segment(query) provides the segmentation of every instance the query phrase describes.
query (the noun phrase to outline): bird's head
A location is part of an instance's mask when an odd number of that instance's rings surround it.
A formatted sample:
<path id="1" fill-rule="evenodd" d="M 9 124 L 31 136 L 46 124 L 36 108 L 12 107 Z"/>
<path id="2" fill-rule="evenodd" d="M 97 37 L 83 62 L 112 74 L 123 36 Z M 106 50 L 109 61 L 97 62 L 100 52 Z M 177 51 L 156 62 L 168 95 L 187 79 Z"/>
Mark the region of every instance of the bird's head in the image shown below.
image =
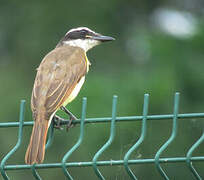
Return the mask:
<path id="1" fill-rule="evenodd" d="M 113 38 L 108 36 L 104 36 L 100 34 L 93 31 L 86 27 L 81 27 L 77 28 L 69 30 L 61 40 L 59 43 L 61 45 L 67 45 L 79 47 L 83 49 L 85 50 L 83 51 L 87 51 L 97 45 L 103 42 L 111 41 L 115 39 Z"/>

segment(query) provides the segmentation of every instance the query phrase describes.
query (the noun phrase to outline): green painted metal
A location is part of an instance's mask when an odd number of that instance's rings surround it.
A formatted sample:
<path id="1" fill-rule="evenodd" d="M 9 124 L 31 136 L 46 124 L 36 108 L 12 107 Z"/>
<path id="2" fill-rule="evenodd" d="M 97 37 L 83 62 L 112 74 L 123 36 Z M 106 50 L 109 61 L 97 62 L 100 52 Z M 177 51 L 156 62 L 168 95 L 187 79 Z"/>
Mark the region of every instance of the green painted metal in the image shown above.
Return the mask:
<path id="1" fill-rule="evenodd" d="M 198 119 L 199 118 L 204 118 L 204 113 L 187 113 L 183 114 L 178 114 L 177 118 L 180 119 L 186 120 L 194 118 Z M 127 116 L 125 117 L 116 117 L 116 122 L 128 122 L 141 121 L 143 118 L 143 116 Z M 164 115 L 149 115 L 147 116 L 147 120 L 168 120 L 173 118 L 175 116 L 172 114 L 168 114 Z M 102 123 L 111 122 L 112 118 L 110 117 L 106 117 L 102 118 L 87 118 L 85 119 L 85 123 Z M 19 122 L 8 122 L 6 123 L 0 123 L 0 128 L 14 127 L 18 127 L 19 126 Z M 24 122 L 23 126 L 29 126 L 33 125 L 33 121 L 26 121 L 28 122 Z M 74 119 L 73 124 L 80 124 L 81 119 L 77 120 L 75 120 Z M 66 121 L 62 124 L 66 124 L 67 123 Z M 69 121 L 68 119 L 67 121 Z"/>
<path id="2" fill-rule="evenodd" d="M 86 116 L 86 112 L 87 98 L 84 97 L 82 103 L 82 111 L 81 118 L 80 129 L 80 133 L 78 141 L 76 143 L 64 156 L 61 163 L 62 163 L 62 169 L 64 174 L 67 179 L 73 180 L 72 176 L 69 173 L 66 168 L 66 162 L 67 160 L 71 155 L 80 145 L 83 139 L 84 135 L 84 123 Z"/>
<path id="3" fill-rule="evenodd" d="M 170 137 L 166 142 L 166 143 L 162 145 L 162 146 L 157 152 L 155 156 L 155 163 L 156 167 L 161 175 L 164 179 L 169 180 L 169 178 L 162 168 L 161 167 L 159 161 L 160 156 L 163 151 L 169 146 L 176 136 L 177 132 L 177 119 L 179 107 L 179 93 L 177 93 L 175 94 L 174 103 L 174 107 L 173 120 L 172 133 Z"/>
<path id="4" fill-rule="evenodd" d="M 33 176 L 36 178 L 34 179 L 41 180 L 41 178 L 37 171 L 36 172 L 35 164 L 33 164 L 31 168 Z"/>
<path id="5" fill-rule="evenodd" d="M 196 169 L 193 165 L 194 162 L 204 162 L 204 156 L 192 156 L 193 152 L 204 142 L 204 131 L 201 136 L 189 149 L 186 156 L 182 157 L 176 157 L 160 158 L 161 155 L 173 141 L 176 136 L 177 132 L 177 121 L 180 119 L 185 120 L 192 119 L 204 118 L 204 113 L 194 113 L 178 114 L 179 106 L 179 93 L 175 93 L 174 108 L 173 114 L 159 115 L 148 115 L 149 94 L 145 94 L 144 99 L 143 112 L 143 116 L 116 117 L 117 101 L 117 96 L 113 96 L 112 113 L 112 117 L 94 118 L 86 118 L 86 98 L 83 98 L 82 107 L 82 112 L 81 119 L 74 121 L 74 124 L 80 124 L 80 131 L 79 138 L 75 145 L 69 150 L 65 154 L 61 163 L 49 163 L 45 164 L 25 165 L 27 164 L 15 165 L 17 164 L 6 165 L 7 160 L 14 154 L 16 150 L 20 147 L 22 139 L 23 127 L 33 125 L 33 121 L 24 122 L 25 101 L 21 101 L 20 110 L 19 122 L 12 122 L 0 123 L 0 128 L 16 127 L 19 128 L 17 144 L 15 146 L 2 160 L 0 166 L 0 172 L 4 180 L 9 180 L 9 176 L 7 175 L 6 171 L 18 170 L 26 169 L 30 169 L 35 179 L 41 180 L 41 178 L 37 171 L 38 169 L 57 168 L 61 168 L 65 175 L 66 179 L 74 179 L 67 170 L 67 168 L 72 167 L 91 167 L 92 165 L 94 171 L 99 179 L 105 179 L 101 172 L 99 171 L 98 167 L 103 166 L 123 166 L 127 172 L 131 179 L 137 179 L 135 175 L 130 168 L 130 165 L 143 164 L 155 164 L 155 166 L 163 178 L 168 180 L 167 172 L 162 169 L 161 164 L 172 163 L 182 163 L 186 162 L 187 165 L 195 178 L 199 180 L 203 178 L 199 173 L 200 169 Z M 111 122 L 110 134 L 109 138 L 105 144 L 98 150 L 94 157 L 92 161 L 82 162 L 67 162 L 68 159 L 75 150 L 79 147 L 83 140 L 84 134 L 84 127 L 85 123 L 106 123 Z M 115 128 L 116 122 L 134 122 L 136 121 L 142 121 L 141 134 L 139 138 L 135 143 L 127 152 L 124 157 L 124 160 L 98 160 L 101 154 L 110 146 L 114 139 L 115 135 Z M 159 149 L 156 154 L 154 158 L 150 159 L 130 159 L 132 152 L 136 150 L 141 144 L 145 139 L 147 128 L 147 122 L 150 120 L 168 120 L 172 119 L 173 124 L 172 128 L 172 132 L 170 137 Z M 52 144 L 54 133 L 53 123 L 50 128 L 46 145 L 46 149 L 50 147 Z M 64 124 L 68 123 L 65 120 Z"/>
<path id="6" fill-rule="evenodd" d="M 18 139 L 16 144 L 12 150 L 2 159 L 0 166 L 0 170 L 2 175 L 5 180 L 9 180 L 9 178 L 6 173 L 4 168 L 5 166 L 6 161 L 10 158 L 11 154 L 12 156 L 20 146 L 22 141 L 23 128 L 23 124 L 25 111 L 25 100 L 21 100 L 20 106 L 20 110 L 19 121 L 20 121 L 18 134 Z"/>
<path id="7" fill-rule="evenodd" d="M 100 155 L 110 146 L 114 139 L 115 135 L 115 122 L 116 118 L 117 104 L 117 96 L 113 96 L 112 107 L 112 118 L 110 130 L 110 134 L 109 138 L 105 144 L 100 148 L 94 156 L 93 159 L 93 168 L 95 172 L 99 179 L 104 180 L 105 180 L 105 179 L 97 167 L 97 161 Z"/>
<path id="8" fill-rule="evenodd" d="M 124 161 L 122 160 L 108 160 L 106 161 L 97 161 L 97 166 L 115 166 L 124 165 Z M 175 157 L 171 158 L 160 158 L 159 161 L 161 163 L 181 163 L 186 162 L 187 158 L 185 157 Z M 88 161 L 86 162 L 73 162 L 67 163 L 65 164 L 67 168 L 70 167 L 86 167 L 93 166 L 93 161 Z M 62 163 L 48 163 L 46 164 L 36 164 L 35 167 L 37 169 L 41 169 L 56 168 L 60 168 L 62 167 Z M 30 165 L 5 165 L 4 170 L 11 170 L 9 171 L 15 170 L 30 169 L 33 167 Z M 127 162 L 131 165 L 132 164 L 150 164 L 155 163 L 155 159 L 137 159 L 132 160 L 130 160 Z M 191 160 L 192 161 L 199 162 L 203 162 L 204 160 L 204 156 L 200 156 L 196 157 L 192 157 Z"/>
<path id="9" fill-rule="evenodd" d="M 201 143 L 204 142 L 204 130 L 203 133 L 201 137 L 195 142 L 196 143 L 192 145 L 192 146 L 187 153 L 186 158 L 187 158 L 186 160 L 187 164 L 195 178 L 198 180 L 202 180 L 201 176 L 199 174 L 194 167 L 191 160 L 192 160 L 192 155 L 195 150 L 198 146 L 200 146 Z"/>
<path id="10" fill-rule="evenodd" d="M 131 179 L 132 179 L 136 180 L 137 178 L 136 177 L 130 168 L 129 169 L 128 162 L 129 158 L 133 151 L 135 151 L 144 140 L 144 139 L 146 135 L 147 123 L 146 124 L 147 120 L 148 109 L 149 101 L 149 94 L 145 94 L 144 97 L 143 114 L 142 124 L 141 135 L 139 139 L 129 150 L 125 155 L 124 158 L 124 166 Z"/>

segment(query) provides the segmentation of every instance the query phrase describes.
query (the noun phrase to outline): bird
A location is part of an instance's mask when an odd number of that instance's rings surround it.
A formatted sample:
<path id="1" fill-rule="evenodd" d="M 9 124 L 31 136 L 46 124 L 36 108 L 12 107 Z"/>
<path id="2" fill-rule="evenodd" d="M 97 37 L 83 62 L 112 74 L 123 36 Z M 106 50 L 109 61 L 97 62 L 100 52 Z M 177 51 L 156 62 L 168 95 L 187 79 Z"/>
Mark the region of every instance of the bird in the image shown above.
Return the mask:
<path id="1" fill-rule="evenodd" d="M 86 27 L 77 27 L 79 28 L 74 28 L 68 31 L 64 36 L 58 43 L 55 48 L 51 51 L 45 56 L 37 69 L 37 72 L 34 83 L 31 98 L 31 107 L 34 123 L 31 135 L 30 140 L 25 156 L 25 163 L 30 165 L 35 164 L 43 163 L 45 152 L 45 147 L 48 129 L 52 121 L 56 116 L 56 112 L 61 109 L 68 113 L 70 115 L 70 119 L 74 119 L 76 118 L 65 106 L 74 100 L 78 94 L 85 80 L 85 77 L 89 70 L 90 63 L 87 57 L 86 52 L 95 46 L 100 44 L 104 42 L 116 40 L 113 37 L 101 35 Z"/>

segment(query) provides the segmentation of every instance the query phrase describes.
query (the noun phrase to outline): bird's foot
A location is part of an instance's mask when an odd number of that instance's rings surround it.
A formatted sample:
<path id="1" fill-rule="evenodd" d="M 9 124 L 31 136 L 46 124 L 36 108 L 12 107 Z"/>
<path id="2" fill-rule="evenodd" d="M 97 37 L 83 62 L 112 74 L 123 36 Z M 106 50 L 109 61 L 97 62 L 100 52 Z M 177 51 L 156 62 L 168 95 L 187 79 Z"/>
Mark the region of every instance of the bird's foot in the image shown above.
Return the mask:
<path id="1" fill-rule="evenodd" d="M 74 127 L 74 123 L 73 125 L 72 122 L 73 120 L 77 120 L 77 119 L 68 109 L 63 106 L 62 105 L 61 110 L 62 110 L 67 114 L 69 115 L 70 119 L 67 124 L 66 129 L 68 132 L 69 128 L 70 128 Z"/>
<path id="2" fill-rule="evenodd" d="M 54 128 L 58 129 L 63 130 L 63 129 L 62 125 L 65 123 L 62 123 L 66 121 L 66 120 L 56 115 L 53 117 L 54 127 Z"/>

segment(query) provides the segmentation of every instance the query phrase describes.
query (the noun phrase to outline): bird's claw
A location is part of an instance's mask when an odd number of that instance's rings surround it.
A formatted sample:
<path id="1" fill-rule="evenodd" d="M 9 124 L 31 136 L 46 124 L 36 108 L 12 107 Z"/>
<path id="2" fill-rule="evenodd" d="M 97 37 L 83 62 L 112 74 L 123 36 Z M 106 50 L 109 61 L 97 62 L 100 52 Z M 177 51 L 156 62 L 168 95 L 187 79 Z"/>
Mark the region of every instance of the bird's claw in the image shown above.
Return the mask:
<path id="1" fill-rule="evenodd" d="M 54 128 L 58 129 L 63 130 L 62 123 L 64 120 L 64 119 L 56 115 L 55 115 L 53 119 L 54 124 Z"/>
<path id="2" fill-rule="evenodd" d="M 66 124 L 66 131 L 67 131 L 75 125 L 73 124 L 72 123 L 73 120 L 77 120 L 77 119 L 69 110 L 62 106 L 61 108 L 65 113 L 69 115 L 70 119 L 71 120 L 66 120 L 56 115 L 55 115 L 53 119 L 54 123 L 54 128 L 62 130 L 62 128 L 63 130 L 62 125 Z"/>

